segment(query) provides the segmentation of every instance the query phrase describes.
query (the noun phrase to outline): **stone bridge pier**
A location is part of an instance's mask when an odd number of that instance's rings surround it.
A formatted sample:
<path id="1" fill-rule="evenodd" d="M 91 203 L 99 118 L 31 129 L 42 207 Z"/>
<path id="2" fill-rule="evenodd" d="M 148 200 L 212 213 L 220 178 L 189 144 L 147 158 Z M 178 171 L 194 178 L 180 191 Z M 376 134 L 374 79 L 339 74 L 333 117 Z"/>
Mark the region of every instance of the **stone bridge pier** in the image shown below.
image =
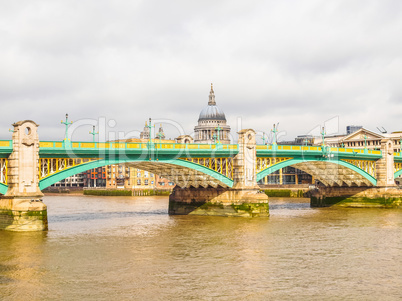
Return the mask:
<path id="1" fill-rule="evenodd" d="M 13 123 L 14 129 L 12 137 L 13 143 L 13 151 L 8 159 L 8 190 L 6 194 L 0 198 L 0 229 L 4 229 L 14 231 L 41 231 L 47 229 L 47 207 L 42 201 L 43 195 L 39 188 L 39 140 L 37 130 L 38 126 L 35 122 L 28 120 Z"/>
<path id="2" fill-rule="evenodd" d="M 394 155 L 393 144 L 390 139 L 382 139 L 381 144 L 382 158 L 376 162 L 376 170 L 377 186 L 385 188 L 395 187 L 396 185 L 394 179 Z"/>
<path id="3" fill-rule="evenodd" d="M 238 143 L 239 151 L 234 160 L 233 178 L 234 182 L 232 188 L 214 188 L 210 187 L 204 188 L 181 188 L 176 186 L 169 198 L 169 214 L 174 215 L 183 215 L 187 214 L 194 215 L 237 216 L 252 217 L 265 217 L 269 216 L 269 209 L 268 198 L 266 194 L 261 192 L 257 183 L 256 166 L 256 146 L 255 131 L 251 129 L 247 129 L 238 131 L 239 137 Z"/>

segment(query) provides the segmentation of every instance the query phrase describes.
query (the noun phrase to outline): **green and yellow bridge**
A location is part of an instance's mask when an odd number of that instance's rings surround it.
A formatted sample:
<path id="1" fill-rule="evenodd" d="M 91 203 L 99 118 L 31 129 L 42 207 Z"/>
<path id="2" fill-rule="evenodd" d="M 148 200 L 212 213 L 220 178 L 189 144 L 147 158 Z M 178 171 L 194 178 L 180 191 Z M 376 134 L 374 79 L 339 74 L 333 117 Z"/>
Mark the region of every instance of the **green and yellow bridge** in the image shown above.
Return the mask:
<path id="1" fill-rule="evenodd" d="M 381 150 L 334 148 L 325 146 L 269 145 L 256 145 L 255 130 L 247 129 L 239 131 L 238 144 L 198 144 L 160 143 L 150 140 L 146 143 L 122 142 L 72 142 L 67 139 L 60 141 L 40 141 L 37 130 L 38 126 L 34 121 L 24 120 L 14 124 L 12 140 L 0 140 L 0 228 L 16 231 L 34 231 L 47 229 L 47 207 L 43 202 L 43 189 L 70 176 L 95 168 L 107 165 L 124 164 L 154 173 L 173 181 L 177 184 L 169 198 L 169 214 L 182 214 L 259 217 L 269 216 L 268 196 L 260 192 L 257 182 L 270 174 L 287 166 L 291 166 L 309 173 L 330 189 L 335 187 L 338 191 L 352 187 L 366 189 L 371 187 L 386 188 L 394 186 L 394 178 L 402 173 L 402 153 L 393 153 L 392 141 L 388 140 L 381 141 Z M 399 190 L 395 192 L 399 196 Z"/>
<path id="2" fill-rule="evenodd" d="M 232 187 L 234 175 L 234 159 L 238 153 L 238 144 L 201 144 L 109 142 L 105 143 L 81 142 L 71 142 L 67 144 L 62 141 L 39 141 L 39 162 L 38 166 L 39 188 L 42 190 L 51 185 L 70 176 L 95 168 L 112 164 L 125 164 L 154 173 L 167 178 L 183 188 L 194 187 Z M 311 146 L 283 145 L 255 145 L 256 159 L 254 163 L 256 172 L 256 182 L 284 167 L 291 166 L 306 172 L 327 186 L 377 186 L 377 162 L 383 158 L 381 150 L 375 150 Z M 0 193 L 5 194 L 8 188 L 9 162 L 9 157 L 13 150 L 13 140 L 1 140 L 0 145 Z M 393 157 L 394 161 L 394 177 L 398 177 L 402 172 L 402 157 L 400 153 L 395 153 Z"/>

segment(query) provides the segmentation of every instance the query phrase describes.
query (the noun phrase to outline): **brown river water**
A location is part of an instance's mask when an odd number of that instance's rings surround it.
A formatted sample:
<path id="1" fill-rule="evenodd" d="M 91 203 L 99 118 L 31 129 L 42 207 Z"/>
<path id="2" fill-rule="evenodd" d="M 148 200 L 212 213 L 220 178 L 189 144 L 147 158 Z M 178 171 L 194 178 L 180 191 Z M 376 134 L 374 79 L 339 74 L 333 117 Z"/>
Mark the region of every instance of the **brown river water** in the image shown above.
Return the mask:
<path id="1" fill-rule="evenodd" d="M 402 300 L 402 210 L 386 209 L 310 208 L 308 199 L 270 198 L 270 217 L 262 219 L 234 218 L 195 216 L 171 216 L 167 215 L 168 197 L 104 197 L 82 196 L 45 196 L 44 201 L 48 206 L 49 232 L 17 233 L 0 230 L 0 300 Z"/>

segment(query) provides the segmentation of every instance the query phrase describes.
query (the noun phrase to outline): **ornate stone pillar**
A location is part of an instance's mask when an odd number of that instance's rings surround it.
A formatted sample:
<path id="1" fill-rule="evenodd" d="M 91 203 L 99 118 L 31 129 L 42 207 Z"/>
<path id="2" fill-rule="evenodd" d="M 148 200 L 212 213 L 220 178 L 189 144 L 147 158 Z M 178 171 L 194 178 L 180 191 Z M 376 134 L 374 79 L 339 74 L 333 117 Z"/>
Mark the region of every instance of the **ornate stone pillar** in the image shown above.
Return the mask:
<path id="1" fill-rule="evenodd" d="M 245 129 L 238 132 L 239 136 L 238 143 L 238 147 L 239 151 L 234 160 L 234 179 L 233 189 L 259 189 L 256 179 L 256 148 L 255 131 L 251 129 Z"/>
<path id="2" fill-rule="evenodd" d="M 394 169 L 393 144 L 392 140 L 388 139 L 382 139 L 381 144 L 382 158 L 376 162 L 376 169 L 377 187 L 390 187 L 395 186 L 394 175 Z"/>
<path id="3" fill-rule="evenodd" d="M 47 229 L 47 207 L 42 201 L 43 195 L 39 188 L 39 140 L 37 130 L 38 125 L 34 122 L 29 120 L 25 120 L 13 124 L 14 128 L 13 137 L 13 151 L 9 157 L 8 172 L 8 189 L 6 194 L 0 199 L 0 213 L 3 217 L 0 224 L 0 228 L 15 231 L 35 231 Z M 5 213 L 9 218 L 4 218 Z"/>

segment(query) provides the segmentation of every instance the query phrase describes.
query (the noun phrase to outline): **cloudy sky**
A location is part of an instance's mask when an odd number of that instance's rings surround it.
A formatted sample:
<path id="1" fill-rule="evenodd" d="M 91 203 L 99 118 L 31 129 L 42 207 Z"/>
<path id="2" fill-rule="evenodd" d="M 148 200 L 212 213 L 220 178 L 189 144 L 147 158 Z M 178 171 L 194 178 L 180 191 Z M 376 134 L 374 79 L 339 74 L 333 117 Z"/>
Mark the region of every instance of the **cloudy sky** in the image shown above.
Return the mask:
<path id="1" fill-rule="evenodd" d="M 79 0 L 18 1 L 0 0 L 0 102 L 1 106 L 0 139 L 9 139 L 11 135 L 8 130 L 13 122 L 30 118 L 40 124 L 39 132 L 41 140 L 63 140 L 64 128 L 60 123 L 66 112 L 75 123 L 72 139 L 77 140 L 90 140 L 92 124 L 105 125 L 109 136 L 137 136 L 149 117 L 164 123 L 168 137 L 174 137 L 183 132 L 191 134 L 203 107 L 207 105 L 210 83 L 214 83 L 217 104 L 224 111 L 233 132 L 241 128 L 252 128 L 259 132 L 270 132 L 273 123 L 279 122 L 282 140 L 289 140 L 298 135 L 307 134 L 329 120 L 339 120 L 339 125 L 332 128 L 332 132 L 345 133 L 345 126 L 351 124 L 362 125 L 377 132 L 376 126 L 382 126 L 390 132 L 402 129 L 402 0 L 334 0 L 330 1 L 306 0 L 263 1 L 213 0 L 194 1 L 186 0 L 169 1 L 163 0 Z"/>

